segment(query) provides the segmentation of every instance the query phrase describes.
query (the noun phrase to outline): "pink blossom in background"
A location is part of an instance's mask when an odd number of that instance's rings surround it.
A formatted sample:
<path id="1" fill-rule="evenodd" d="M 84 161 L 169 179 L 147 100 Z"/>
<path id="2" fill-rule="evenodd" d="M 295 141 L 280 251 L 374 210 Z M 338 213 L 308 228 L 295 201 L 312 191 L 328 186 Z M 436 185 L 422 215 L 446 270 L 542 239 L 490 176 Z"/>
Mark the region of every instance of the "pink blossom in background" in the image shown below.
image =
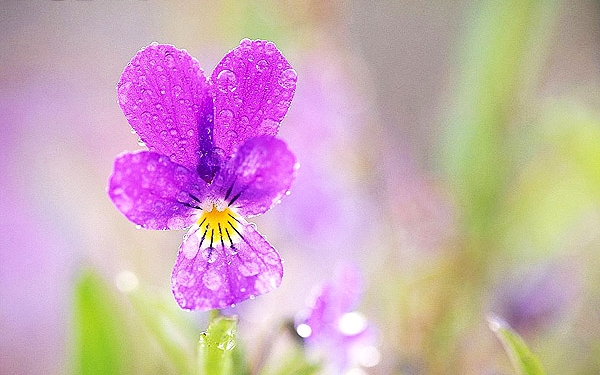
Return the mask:
<path id="1" fill-rule="evenodd" d="M 377 341 L 377 332 L 375 328 L 362 314 L 355 310 L 362 294 L 362 282 L 359 270 L 353 266 L 347 265 L 337 271 L 332 280 L 317 287 L 309 297 L 307 301 L 307 308 L 297 314 L 295 321 L 296 332 L 303 338 L 308 352 L 313 356 L 324 361 L 324 370 L 326 374 L 342 374 L 352 368 L 361 366 L 370 367 L 376 365 L 379 361 L 379 352 L 376 347 Z"/>

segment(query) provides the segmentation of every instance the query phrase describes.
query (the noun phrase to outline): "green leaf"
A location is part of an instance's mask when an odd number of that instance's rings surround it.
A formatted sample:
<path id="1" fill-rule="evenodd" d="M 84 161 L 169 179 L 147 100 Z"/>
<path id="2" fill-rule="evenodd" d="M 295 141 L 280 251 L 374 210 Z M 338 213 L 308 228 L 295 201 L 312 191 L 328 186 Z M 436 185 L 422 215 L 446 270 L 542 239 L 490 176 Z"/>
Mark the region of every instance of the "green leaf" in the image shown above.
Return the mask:
<path id="1" fill-rule="evenodd" d="M 538 358 L 532 353 L 524 341 L 522 337 L 513 330 L 500 318 L 493 316 L 488 318 L 490 328 L 502 343 L 514 367 L 520 375 L 545 375 L 545 373 Z"/>
<path id="2" fill-rule="evenodd" d="M 530 134 L 523 139 L 522 149 L 528 149 L 532 153 L 523 164 L 520 173 L 514 179 L 511 193 L 503 203 L 504 210 L 498 216 L 502 226 L 502 247 L 513 251 L 515 256 L 522 258 L 546 256 L 553 251 L 563 251 L 569 247 L 573 237 L 578 235 L 582 229 L 578 223 L 600 204 L 600 116 L 584 107 L 564 100 L 553 100 L 542 107 L 541 115 L 537 125 L 531 127 Z"/>
<path id="3" fill-rule="evenodd" d="M 232 317 L 216 316 L 211 322 L 206 332 L 201 333 L 198 345 L 198 357 L 200 374 L 213 375 L 225 375 L 234 374 L 234 349 L 236 345 L 235 339 L 237 326 L 237 317 Z"/>
<path id="4" fill-rule="evenodd" d="M 127 374 L 126 354 L 124 350 L 126 346 L 122 316 L 116 307 L 114 297 L 98 275 L 90 269 L 82 275 L 77 282 L 75 290 L 74 306 L 75 352 L 75 373 L 80 375 L 103 374 Z"/>
<path id="5" fill-rule="evenodd" d="M 289 357 L 282 361 L 284 363 L 273 374 L 280 375 L 314 375 L 318 373 L 321 369 L 321 364 L 308 362 L 305 356 L 301 353 L 297 353 L 294 355 Z"/>
<path id="6" fill-rule="evenodd" d="M 182 375 L 195 373 L 194 355 L 195 353 L 195 344 L 197 333 L 192 323 L 184 316 L 184 312 L 168 299 L 168 301 L 160 296 L 155 296 L 139 290 L 129 294 L 133 306 L 136 312 L 159 345 L 162 351 L 168 358 L 178 373 Z"/>
<path id="7" fill-rule="evenodd" d="M 473 14 L 469 15 L 468 36 L 465 41 L 458 65 L 460 70 L 452 95 L 453 100 L 446 122 L 443 162 L 450 180 L 464 210 L 466 224 L 474 236 L 485 237 L 494 227 L 494 218 L 498 210 L 499 198 L 511 167 L 511 156 L 507 147 L 508 130 L 518 116 L 521 105 L 521 93 L 526 92 L 527 85 L 537 75 L 533 74 L 530 59 L 538 60 L 541 52 L 537 46 L 545 46 L 539 35 L 547 35 L 547 28 L 557 1 L 529 0 L 485 0 L 477 2 Z M 539 33 L 540 28 L 544 30 L 545 34 Z"/>

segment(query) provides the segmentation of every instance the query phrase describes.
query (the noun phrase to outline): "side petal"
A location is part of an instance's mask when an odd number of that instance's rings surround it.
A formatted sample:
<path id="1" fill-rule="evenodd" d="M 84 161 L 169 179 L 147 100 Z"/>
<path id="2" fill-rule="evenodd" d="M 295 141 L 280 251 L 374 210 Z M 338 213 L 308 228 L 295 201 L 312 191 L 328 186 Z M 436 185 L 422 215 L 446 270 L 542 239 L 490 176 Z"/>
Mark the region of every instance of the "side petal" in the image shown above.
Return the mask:
<path id="1" fill-rule="evenodd" d="M 169 156 L 171 160 L 192 170 L 196 170 L 202 154 L 212 150 L 213 106 L 208 83 L 198 62 L 184 50 L 180 50 L 170 45 L 152 44 L 137 53 L 125 68 L 117 87 L 118 101 L 129 123 L 150 150 Z"/>
<path id="2" fill-rule="evenodd" d="M 288 191 L 295 176 L 296 162 L 295 156 L 287 147 L 284 141 L 268 136 L 262 136 L 250 139 L 240 147 L 234 157 L 224 165 L 211 186 L 215 196 L 223 199 L 229 207 L 235 208 L 236 212 L 245 217 L 258 215 L 267 211 L 280 200 Z"/>
<path id="3" fill-rule="evenodd" d="M 296 88 L 297 74 L 290 64 L 272 42 L 259 40 L 251 41 L 245 38 L 237 47 L 224 56 L 211 75 L 211 82 L 215 108 L 215 145 L 224 151 L 225 157 L 233 154 L 236 148 L 252 137 L 263 135 L 275 136 L 279 128 L 279 124 L 287 112 Z"/>
<path id="4" fill-rule="evenodd" d="M 204 310 L 224 308 L 266 293 L 275 289 L 280 285 L 283 275 L 283 267 L 279 254 L 252 225 L 244 222 L 239 230 L 239 235 L 230 242 L 230 238 L 225 237 L 213 242 L 212 246 L 207 246 L 206 229 L 196 225 L 191 228 L 179 249 L 171 280 L 173 293 L 178 303 L 182 308 L 190 310 Z"/>
<path id="5" fill-rule="evenodd" d="M 166 156 L 147 151 L 140 151 L 132 153 L 126 153 L 116 158 L 113 173 L 109 180 L 108 192 L 111 199 L 118 209 L 131 221 L 145 228 L 162 230 L 169 229 L 181 229 L 192 225 L 200 212 L 200 201 L 206 197 L 206 186 L 200 181 L 195 173 L 180 165 L 173 162 Z"/>

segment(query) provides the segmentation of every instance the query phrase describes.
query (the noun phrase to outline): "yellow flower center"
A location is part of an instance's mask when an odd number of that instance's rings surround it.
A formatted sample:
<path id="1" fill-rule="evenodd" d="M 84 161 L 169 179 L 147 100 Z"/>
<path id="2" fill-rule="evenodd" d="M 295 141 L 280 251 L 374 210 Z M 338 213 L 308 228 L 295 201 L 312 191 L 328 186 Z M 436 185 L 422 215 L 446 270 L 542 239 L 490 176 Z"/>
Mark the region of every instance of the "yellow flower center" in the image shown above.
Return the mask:
<path id="1" fill-rule="evenodd" d="M 199 228 L 200 248 L 210 248 L 215 247 L 218 243 L 225 247 L 231 247 L 241 239 L 242 223 L 242 218 L 226 206 L 223 210 L 219 210 L 217 206 L 213 205 L 210 211 L 204 211 L 198 220 L 196 224 Z"/>

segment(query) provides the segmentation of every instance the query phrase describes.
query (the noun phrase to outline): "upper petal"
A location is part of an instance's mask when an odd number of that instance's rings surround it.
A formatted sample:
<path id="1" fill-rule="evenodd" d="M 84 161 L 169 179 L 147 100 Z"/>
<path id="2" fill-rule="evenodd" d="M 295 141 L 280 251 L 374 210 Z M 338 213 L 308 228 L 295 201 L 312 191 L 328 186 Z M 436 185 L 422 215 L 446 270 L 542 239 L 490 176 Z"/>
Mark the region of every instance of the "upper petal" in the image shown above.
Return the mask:
<path id="1" fill-rule="evenodd" d="M 272 42 L 259 40 L 253 41 L 245 39 L 237 47 L 224 56 L 211 75 L 211 82 L 215 108 L 215 145 L 224 150 L 225 156 L 231 155 L 237 147 L 244 143 L 247 139 L 261 135 L 277 135 L 279 124 L 287 112 L 296 89 L 297 74 L 290 64 Z"/>
<path id="2" fill-rule="evenodd" d="M 108 191 L 110 198 L 120 211 L 131 221 L 147 229 L 181 229 L 192 225 L 198 216 L 200 203 L 206 196 L 206 186 L 198 177 L 196 173 L 190 171 L 183 166 L 173 162 L 166 156 L 147 151 L 140 151 L 132 153 L 126 153 L 118 157 L 115 162 L 113 173 L 110 177 Z"/>
<path id="3" fill-rule="evenodd" d="M 151 150 L 169 156 L 173 161 L 186 167 L 194 171 L 200 163 L 200 155 L 212 149 L 213 106 L 208 83 L 198 62 L 184 50 L 180 50 L 170 45 L 152 44 L 137 53 L 124 70 L 117 87 L 119 103 L 131 126 Z"/>
<path id="4" fill-rule="evenodd" d="M 294 155 L 282 140 L 267 135 L 250 139 L 239 148 L 234 157 L 225 164 L 215 178 L 211 188 L 215 196 L 225 200 L 228 206 L 235 207 L 237 212 L 246 217 L 262 214 L 267 211 L 281 199 L 289 189 L 295 176 L 296 160 Z"/>
<path id="5" fill-rule="evenodd" d="M 240 222 L 239 236 L 235 236 L 233 240 L 229 235 L 207 246 L 209 242 L 207 232 L 208 228 L 193 226 L 180 247 L 171 278 L 173 292 L 176 300 L 182 308 L 192 310 L 220 309 L 271 291 L 280 285 L 283 275 L 283 267 L 279 254 L 250 223 Z"/>

